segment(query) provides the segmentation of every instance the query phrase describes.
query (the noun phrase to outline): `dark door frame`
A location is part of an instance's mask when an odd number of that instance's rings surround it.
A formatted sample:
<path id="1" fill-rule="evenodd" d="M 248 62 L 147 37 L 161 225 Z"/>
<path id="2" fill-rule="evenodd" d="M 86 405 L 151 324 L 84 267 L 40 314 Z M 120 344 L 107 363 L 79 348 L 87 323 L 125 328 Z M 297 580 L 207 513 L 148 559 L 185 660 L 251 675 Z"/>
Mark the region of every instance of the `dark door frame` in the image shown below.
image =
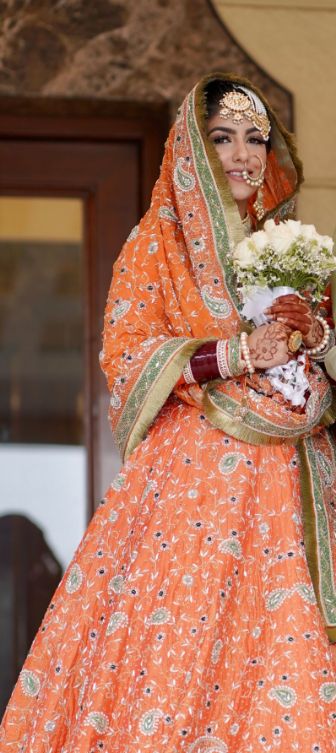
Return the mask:
<path id="1" fill-rule="evenodd" d="M 3 155 L 0 168 L 0 195 L 73 196 L 85 199 L 86 213 L 85 231 L 86 263 L 85 295 L 87 303 L 85 316 L 86 346 L 85 366 L 86 376 L 85 436 L 88 453 L 88 515 L 92 514 L 99 487 L 98 403 L 100 379 L 97 361 L 97 342 L 100 338 L 102 317 L 101 290 L 107 291 L 113 261 L 117 256 L 125 236 L 112 231 L 109 210 L 112 189 L 109 177 L 100 164 L 85 166 L 85 147 L 83 151 L 83 162 L 77 175 L 71 176 L 65 171 L 50 171 L 46 159 L 53 145 L 71 144 L 75 145 L 96 144 L 98 149 L 109 142 L 135 143 L 139 165 L 137 221 L 149 205 L 152 188 L 158 176 L 164 141 L 168 133 L 169 117 L 167 105 L 141 105 L 125 102 L 72 100 L 47 98 L 43 99 L 7 98 L 0 98 L 0 147 Z M 38 147 L 42 145 L 41 158 L 32 162 L 32 155 L 39 154 Z"/>

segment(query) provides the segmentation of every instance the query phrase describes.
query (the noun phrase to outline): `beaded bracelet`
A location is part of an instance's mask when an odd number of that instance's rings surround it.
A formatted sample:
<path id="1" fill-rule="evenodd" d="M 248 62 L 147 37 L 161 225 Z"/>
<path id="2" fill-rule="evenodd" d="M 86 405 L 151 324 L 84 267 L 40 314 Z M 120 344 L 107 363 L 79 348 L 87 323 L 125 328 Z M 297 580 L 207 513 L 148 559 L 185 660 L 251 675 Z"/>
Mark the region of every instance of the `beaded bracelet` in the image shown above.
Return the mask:
<path id="1" fill-rule="evenodd" d="M 310 359 L 314 361 L 321 362 L 323 362 L 325 357 L 329 351 L 336 343 L 335 333 L 333 329 L 330 328 L 330 332 L 327 344 L 323 350 L 318 352 L 317 354 L 310 354 Z"/>
<path id="2" fill-rule="evenodd" d="M 330 334 L 330 326 L 322 316 L 317 315 L 315 318 L 321 325 L 323 327 L 324 333 L 323 339 L 319 345 L 309 349 L 306 349 L 306 353 L 312 356 L 316 355 L 320 353 L 325 349 L 329 342 Z"/>
<path id="3" fill-rule="evenodd" d="M 255 370 L 254 366 L 252 365 L 248 343 L 247 344 L 248 335 L 246 332 L 242 332 L 240 336 L 241 347 L 243 358 L 245 362 L 247 370 L 250 374 L 254 374 Z"/>
<path id="4" fill-rule="evenodd" d="M 216 350 L 217 364 L 220 375 L 222 379 L 226 379 L 232 376 L 229 368 L 228 361 L 228 341 L 224 339 L 217 340 Z"/>
<path id="5" fill-rule="evenodd" d="M 190 360 L 189 360 L 185 366 L 183 370 L 183 376 L 186 383 L 187 384 L 192 384 L 196 383 L 196 381 L 193 375 L 191 367 Z"/>

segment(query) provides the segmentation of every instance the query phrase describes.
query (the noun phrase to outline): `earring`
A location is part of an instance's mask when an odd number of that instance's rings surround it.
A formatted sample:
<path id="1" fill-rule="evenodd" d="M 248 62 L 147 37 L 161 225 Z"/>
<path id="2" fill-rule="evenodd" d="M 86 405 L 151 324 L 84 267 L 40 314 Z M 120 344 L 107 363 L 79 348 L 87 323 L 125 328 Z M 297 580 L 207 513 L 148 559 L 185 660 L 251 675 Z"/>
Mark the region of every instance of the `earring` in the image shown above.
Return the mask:
<path id="1" fill-rule="evenodd" d="M 265 213 L 265 209 L 263 203 L 263 187 L 259 186 L 256 199 L 254 203 L 253 202 L 253 207 L 258 221 L 262 220 Z"/>
<path id="2" fill-rule="evenodd" d="M 247 184 L 253 187 L 258 187 L 257 197 L 253 205 L 256 215 L 258 221 L 262 220 L 265 213 L 265 209 L 263 203 L 263 188 L 264 176 L 266 168 L 266 162 L 265 165 L 258 154 L 254 155 L 258 160 L 260 164 L 260 169 L 259 174 L 254 179 L 250 176 L 247 170 L 247 161 L 244 165 L 244 170 L 242 171 L 242 175 Z"/>

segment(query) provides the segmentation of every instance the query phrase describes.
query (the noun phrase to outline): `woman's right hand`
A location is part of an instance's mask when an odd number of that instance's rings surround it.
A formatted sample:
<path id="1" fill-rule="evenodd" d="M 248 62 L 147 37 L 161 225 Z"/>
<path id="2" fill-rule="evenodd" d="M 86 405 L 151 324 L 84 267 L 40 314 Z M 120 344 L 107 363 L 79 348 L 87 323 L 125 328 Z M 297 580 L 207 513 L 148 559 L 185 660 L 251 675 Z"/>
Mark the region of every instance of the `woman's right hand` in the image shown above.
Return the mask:
<path id="1" fill-rule="evenodd" d="M 255 368 L 264 370 L 272 367 L 286 364 L 292 356 L 288 351 L 288 336 L 291 330 L 280 323 L 274 322 L 274 323 L 262 325 L 258 327 L 248 336 L 247 342 L 250 352 L 251 363 Z"/>

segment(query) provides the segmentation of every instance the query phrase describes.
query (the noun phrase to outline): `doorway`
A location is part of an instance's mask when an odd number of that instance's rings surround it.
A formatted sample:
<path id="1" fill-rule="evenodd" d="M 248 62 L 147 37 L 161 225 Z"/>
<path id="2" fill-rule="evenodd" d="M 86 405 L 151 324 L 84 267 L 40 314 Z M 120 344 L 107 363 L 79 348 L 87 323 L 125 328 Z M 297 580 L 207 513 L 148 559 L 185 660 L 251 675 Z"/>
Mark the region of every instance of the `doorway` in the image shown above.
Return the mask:
<path id="1" fill-rule="evenodd" d="M 3 544 L 0 562 L 0 621 L 2 645 L 1 662 L 6 685 L 1 687 L 0 705 L 5 703 L 60 574 L 65 569 L 95 507 L 119 468 L 120 461 L 112 440 L 107 419 L 109 395 L 98 364 L 104 308 L 114 262 L 127 236 L 149 204 L 152 187 L 157 177 L 168 126 L 168 109 L 111 102 L 8 100 L 1 100 L 0 127 L 0 474 L 0 534 Z"/>

